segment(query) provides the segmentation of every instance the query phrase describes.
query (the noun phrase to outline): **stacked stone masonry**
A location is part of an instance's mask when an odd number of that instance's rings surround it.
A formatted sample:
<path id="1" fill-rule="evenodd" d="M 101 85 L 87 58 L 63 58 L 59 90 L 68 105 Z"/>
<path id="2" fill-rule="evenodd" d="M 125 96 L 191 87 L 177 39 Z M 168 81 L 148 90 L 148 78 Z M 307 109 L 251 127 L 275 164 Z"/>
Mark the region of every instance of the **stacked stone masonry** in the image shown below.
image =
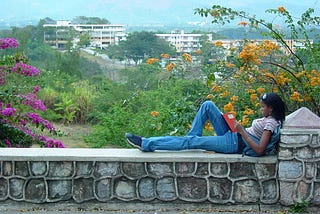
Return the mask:
<path id="1" fill-rule="evenodd" d="M 319 130 L 285 130 L 281 131 L 281 141 L 278 156 L 254 157 L 243 157 L 237 154 L 228 155 L 199 151 L 165 152 L 143 153 L 136 149 L 50 149 L 34 148 L 24 149 L 4 148 L 0 149 L 0 198 L 2 202 L 12 200 L 16 202 L 27 202 L 39 204 L 61 202 L 82 203 L 94 201 L 98 203 L 115 202 L 138 202 L 147 203 L 160 202 L 171 203 L 184 202 L 218 204 L 278 204 L 288 206 L 300 201 L 303 199 L 315 205 L 320 205 L 320 147 Z"/>
<path id="2" fill-rule="evenodd" d="M 291 205 L 303 200 L 307 201 L 311 204 L 320 205 L 320 129 L 283 129 L 281 133 L 281 140 L 278 158 L 279 164 L 278 173 L 278 177 L 281 194 L 279 202 L 284 205 Z"/>
<path id="3" fill-rule="evenodd" d="M 182 162 L 170 163 L 156 162 L 152 163 L 138 162 L 132 163 L 128 162 L 56 161 L 2 161 L 2 175 L 0 181 L 0 200 L 11 199 L 17 201 L 25 201 L 34 203 L 55 202 L 73 200 L 78 203 L 93 200 L 105 202 L 115 199 L 126 201 L 136 200 L 146 202 L 157 200 L 166 201 L 174 201 L 179 200 L 189 202 L 208 202 L 221 204 L 228 203 L 263 203 L 268 204 L 277 203 L 279 196 L 276 174 L 276 163 L 261 163 L 223 162 Z"/>

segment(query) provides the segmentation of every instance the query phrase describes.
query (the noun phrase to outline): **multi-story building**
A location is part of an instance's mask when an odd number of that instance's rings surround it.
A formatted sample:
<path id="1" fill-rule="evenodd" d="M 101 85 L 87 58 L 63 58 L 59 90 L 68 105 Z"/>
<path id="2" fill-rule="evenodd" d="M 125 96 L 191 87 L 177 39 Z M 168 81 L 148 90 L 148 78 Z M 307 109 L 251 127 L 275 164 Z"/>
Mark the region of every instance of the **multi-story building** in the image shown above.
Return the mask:
<path id="1" fill-rule="evenodd" d="M 90 46 L 95 47 L 102 49 L 110 45 L 119 43 L 119 41 L 124 40 L 126 37 L 124 25 L 108 24 L 74 24 L 69 21 L 56 21 L 53 23 L 43 24 L 44 30 L 44 41 L 52 46 L 58 49 L 64 49 L 67 43 L 72 42 L 74 46 L 79 40 L 81 35 L 87 34 L 90 39 Z"/>
<path id="2" fill-rule="evenodd" d="M 175 30 L 168 34 L 157 34 L 155 35 L 161 38 L 162 38 L 167 41 L 174 46 L 175 46 L 177 52 L 180 53 L 184 52 L 191 53 L 201 48 L 201 38 L 205 35 L 203 34 L 192 34 L 186 33 L 182 30 Z M 207 40 L 212 41 L 212 34 L 207 34 Z"/>
<path id="3" fill-rule="evenodd" d="M 304 48 L 305 46 L 306 40 L 304 39 L 284 39 L 285 44 L 286 42 L 286 47 L 284 47 L 284 45 L 273 39 L 250 39 L 246 41 L 248 41 L 252 43 L 257 43 L 255 44 L 261 43 L 266 40 L 268 40 L 278 45 L 279 45 L 280 49 L 286 53 L 288 54 L 289 53 L 289 49 L 294 52 L 297 50 L 295 49 Z M 212 43 L 215 44 L 219 43 L 219 46 L 222 46 L 225 50 L 225 52 L 228 56 L 229 51 L 233 48 L 238 48 L 242 46 L 244 42 L 244 40 L 242 39 L 223 39 L 221 40 L 213 40 Z M 313 40 L 309 40 L 310 43 L 313 43 Z"/>

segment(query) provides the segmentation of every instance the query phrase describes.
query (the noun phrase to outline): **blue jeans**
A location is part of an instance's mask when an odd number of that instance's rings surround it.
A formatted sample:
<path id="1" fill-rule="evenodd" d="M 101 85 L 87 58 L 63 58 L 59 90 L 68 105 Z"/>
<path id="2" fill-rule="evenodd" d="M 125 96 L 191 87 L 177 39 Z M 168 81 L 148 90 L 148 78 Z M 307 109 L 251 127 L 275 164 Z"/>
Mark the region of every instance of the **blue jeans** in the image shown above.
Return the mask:
<path id="1" fill-rule="evenodd" d="M 157 150 L 177 150 L 198 149 L 218 152 L 221 153 L 237 153 L 238 147 L 238 138 L 237 133 L 230 131 L 224 119 L 221 112 L 212 101 L 205 101 L 200 107 L 194 119 L 191 129 L 186 136 L 165 136 L 157 137 L 143 138 L 141 148 L 143 151 L 150 152 Z M 207 120 L 209 120 L 213 126 L 216 132 L 217 136 L 202 136 L 203 128 L 204 125 Z"/>

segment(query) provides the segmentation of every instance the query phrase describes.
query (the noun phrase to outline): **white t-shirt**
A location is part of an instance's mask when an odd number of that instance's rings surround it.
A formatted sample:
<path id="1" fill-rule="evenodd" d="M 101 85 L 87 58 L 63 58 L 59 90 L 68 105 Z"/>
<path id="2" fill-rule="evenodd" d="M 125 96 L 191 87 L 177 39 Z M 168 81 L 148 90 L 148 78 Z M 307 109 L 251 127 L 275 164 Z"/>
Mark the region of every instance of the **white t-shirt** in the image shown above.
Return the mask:
<path id="1" fill-rule="evenodd" d="M 251 127 L 247 128 L 246 129 L 247 132 L 260 139 L 262 136 L 264 130 L 268 130 L 272 132 L 274 131 L 274 129 L 280 125 L 280 124 L 281 123 L 271 116 L 267 116 L 269 117 L 265 117 L 253 120 Z"/>

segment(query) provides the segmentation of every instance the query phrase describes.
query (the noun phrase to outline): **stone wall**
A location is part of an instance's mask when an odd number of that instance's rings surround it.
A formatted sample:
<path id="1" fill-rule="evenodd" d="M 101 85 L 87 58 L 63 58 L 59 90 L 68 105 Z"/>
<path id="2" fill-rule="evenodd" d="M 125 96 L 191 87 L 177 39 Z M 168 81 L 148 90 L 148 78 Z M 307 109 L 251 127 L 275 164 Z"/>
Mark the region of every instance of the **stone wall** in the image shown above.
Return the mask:
<path id="1" fill-rule="evenodd" d="M 290 205 L 305 200 L 314 205 L 320 205 L 320 129 L 283 129 L 281 133 L 281 141 L 278 158 L 279 160 L 278 177 L 281 193 L 279 202 L 284 205 Z"/>
<path id="2" fill-rule="evenodd" d="M 98 202 L 120 201 L 125 202 L 129 201 L 152 202 L 160 201 L 165 202 L 187 202 L 224 204 L 228 203 L 239 204 L 255 203 L 270 204 L 276 203 L 279 199 L 279 186 L 277 180 L 277 160 L 275 156 L 258 158 L 244 157 L 240 155 L 227 155 L 211 153 L 200 151 L 143 153 L 135 149 L 38 149 L 0 149 L 1 159 L 0 201 L 11 200 L 23 202 L 44 203 L 71 201 L 78 203 L 94 200 Z"/>
<path id="3" fill-rule="evenodd" d="M 304 130 L 282 129 L 281 134 L 281 141 L 278 156 L 256 157 L 243 157 L 237 154 L 228 155 L 202 151 L 163 152 L 143 153 L 136 149 L 89 149 L 7 148 L 0 148 L 0 201 L 4 202 L 9 201 L 39 204 L 52 204 L 58 202 L 69 202 L 74 204 L 115 202 L 127 203 L 131 202 L 152 203 L 167 203 L 230 204 L 247 204 L 280 205 L 289 206 L 304 199 L 317 207 L 320 203 L 320 143 L 319 130 Z"/>

